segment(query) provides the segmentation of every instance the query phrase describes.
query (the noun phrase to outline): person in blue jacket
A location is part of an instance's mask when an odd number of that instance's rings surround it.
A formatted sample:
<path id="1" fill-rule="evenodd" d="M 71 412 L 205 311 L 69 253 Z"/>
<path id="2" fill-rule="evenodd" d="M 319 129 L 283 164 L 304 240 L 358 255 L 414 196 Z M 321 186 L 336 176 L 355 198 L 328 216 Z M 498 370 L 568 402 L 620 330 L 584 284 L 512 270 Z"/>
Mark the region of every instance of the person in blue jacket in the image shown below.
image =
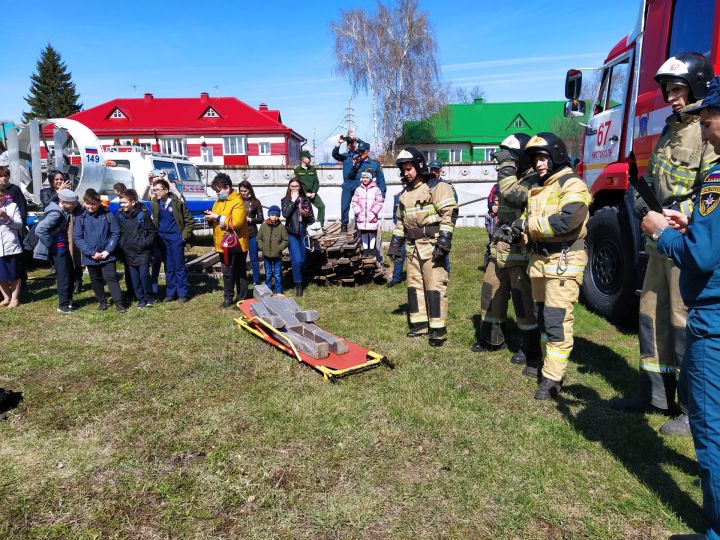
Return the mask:
<path id="1" fill-rule="evenodd" d="M 386 196 L 386 185 L 383 170 L 379 162 L 369 157 L 370 149 L 370 144 L 361 140 L 357 146 L 357 153 L 353 156 L 353 160 L 352 168 L 350 173 L 356 186 L 359 186 L 362 173 L 366 171 L 370 171 L 377 185 L 382 193 L 384 200 Z"/>
<path id="2" fill-rule="evenodd" d="M 665 210 L 663 214 L 650 211 L 641 222 L 643 231 L 657 241 L 658 251 L 671 258 L 680 270 L 680 292 L 688 310 L 686 333 L 686 351 L 678 387 L 682 400 L 687 403 L 690 428 L 694 442 L 701 479 L 705 515 L 709 523 L 706 534 L 696 538 L 720 539 L 720 252 L 717 245 L 720 232 L 720 158 L 706 173 L 696 197 L 691 218 L 674 210 Z M 711 143 L 716 154 L 720 154 L 720 77 L 715 77 L 710 84 L 702 104 L 683 112 L 700 114 L 702 140 Z M 670 538 L 693 538 L 685 535 L 675 535 Z"/>
<path id="3" fill-rule="evenodd" d="M 349 213 L 352 199 L 354 192 L 359 185 L 359 177 L 355 178 L 352 171 L 354 164 L 354 159 L 357 152 L 357 145 L 364 142 L 359 139 L 341 135 L 337 143 L 332 152 L 332 157 L 343 164 L 343 179 L 341 201 L 341 232 L 347 232 L 349 220 Z M 346 141 L 347 151 L 344 153 L 340 153 L 340 145 Z"/>
<path id="4" fill-rule="evenodd" d="M 112 252 L 117 248 L 120 235 L 120 230 L 117 222 L 102 204 L 100 196 L 95 190 L 87 190 L 83 197 L 85 210 L 75 221 L 73 229 L 73 239 L 75 244 L 81 252 L 81 263 L 86 266 L 91 280 L 91 287 L 99 304 L 98 309 L 103 311 L 109 308 L 104 285 L 107 285 L 118 312 L 127 312 L 117 277 L 116 259 Z"/>
<path id="5" fill-rule="evenodd" d="M 183 201 L 170 192 L 170 185 L 165 179 L 159 179 L 154 182 L 152 189 L 154 196 L 151 201 L 153 220 L 157 228 L 157 233 L 162 247 L 161 252 L 164 257 L 166 280 L 166 289 L 164 303 L 171 302 L 177 297 L 179 303 L 185 303 L 189 298 L 189 286 L 185 264 L 184 250 L 186 243 L 192 238 L 194 223 L 193 218 Z"/>

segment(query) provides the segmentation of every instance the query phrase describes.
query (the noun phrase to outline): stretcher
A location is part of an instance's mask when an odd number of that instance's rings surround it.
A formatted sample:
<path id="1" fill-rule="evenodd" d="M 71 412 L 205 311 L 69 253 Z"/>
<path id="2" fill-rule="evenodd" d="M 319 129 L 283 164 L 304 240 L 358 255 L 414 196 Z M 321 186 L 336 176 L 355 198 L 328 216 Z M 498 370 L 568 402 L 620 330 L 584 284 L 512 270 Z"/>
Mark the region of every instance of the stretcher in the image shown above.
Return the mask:
<path id="1" fill-rule="evenodd" d="M 340 354 L 330 351 L 326 357 L 319 359 L 299 350 L 288 333 L 275 327 L 262 317 L 253 314 L 250 307 L 258 300 L 248 299 L 237 303 L 241 316 L 234 320 L 237 325 L 294 358 L 300 363 L 310 367 L 323 375 L 324 379 L 334 383 L 340 378 L 377 367 L 382 364 L 393 370 L 395 365 L 386 357 L 343 338 L 339 338 L 347 345 L 347 352 Z"/>

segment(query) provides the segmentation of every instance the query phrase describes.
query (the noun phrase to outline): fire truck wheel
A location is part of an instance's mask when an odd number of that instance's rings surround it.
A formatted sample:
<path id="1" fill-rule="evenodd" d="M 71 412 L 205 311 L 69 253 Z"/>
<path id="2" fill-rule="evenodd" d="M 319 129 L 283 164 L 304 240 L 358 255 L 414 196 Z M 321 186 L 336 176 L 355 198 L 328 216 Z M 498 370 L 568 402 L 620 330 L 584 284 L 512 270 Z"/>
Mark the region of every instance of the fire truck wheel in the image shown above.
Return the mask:
<path id="1" fill-rule="evenodd" d="M 630 228 L 626 214 L 615 206 L 600 208 L 590 219 L 587 228 L 586 244 L 588 253 L 588 265 L 585 270 L 582 288 L 583 301 L 589 308 L 613 322 L 624 322 L 636 315 L 637 298 L 635 292 L 635 278 L 634 259 L 632 249 L 633 243 L 628 232 Z"/>

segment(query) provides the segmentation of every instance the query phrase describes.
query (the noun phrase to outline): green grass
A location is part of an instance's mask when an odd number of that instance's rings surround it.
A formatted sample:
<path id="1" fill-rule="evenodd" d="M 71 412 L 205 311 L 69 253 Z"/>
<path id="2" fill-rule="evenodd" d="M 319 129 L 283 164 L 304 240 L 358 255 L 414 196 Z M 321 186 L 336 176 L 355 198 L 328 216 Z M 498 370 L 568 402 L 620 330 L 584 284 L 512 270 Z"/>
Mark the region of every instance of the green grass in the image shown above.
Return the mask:
<path id="1" fill-rule="evenodd" d="M 221 291 L 205 289 L 184 306 L 175 303 L 124 315 L 97 311 L 87 291 L 79 299 L 88 302 L 73 316 L 57 314 L 54 291 L 46 295 L 47 282 L 33 282 L 33 294 L 44 299 L 0 313 L 0 386 L 23 392 L 23 400 L 0 426 L 0 537 L 5 538 L 525 538 L 666 538 L 670 533 L 702 528 L 692 440 L 662 437 L 657 430 L 666 418 L 613 412 L 606 401 L 619 393 L 631 393 L 637 380 L 638 337 L 576 307 L 576 346 L 560 402 L 533 401 L 535 385 L 510 364 L 508 351 L 480 355 L 471 353 L 482 275 L 478 268 L 486 239 L 482 230 L 462 229 L 455 235 L 450 288 L 449 339 L 446 347 L 431 350 L 424 340 L 407 340 L 404 287 L 309 288 L 300 305 L 319 310 L 323 327 L 388 356 L 398 367 L 393 371 L 383 367 L 347 378 L 335 385 L 233 325 L 233 312 L 219 310 Z"/>

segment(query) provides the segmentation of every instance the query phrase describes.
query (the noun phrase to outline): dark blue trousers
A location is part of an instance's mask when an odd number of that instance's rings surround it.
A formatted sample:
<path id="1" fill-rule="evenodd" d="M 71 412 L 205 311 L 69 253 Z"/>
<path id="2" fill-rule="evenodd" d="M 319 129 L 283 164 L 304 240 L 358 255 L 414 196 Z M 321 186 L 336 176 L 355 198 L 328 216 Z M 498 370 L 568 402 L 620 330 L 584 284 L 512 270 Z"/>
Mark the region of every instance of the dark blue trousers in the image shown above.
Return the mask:
<path id="1" fill-rule="evenodd" d="M 129 274 L 132 284 L 134 294 L 139 304 L 146 304 L 155 300 L 152 293 L 152 282 L 149 269 L 149 263 L 147 263 L 135 266 L 126 263 L 126 270 Z"/>
<path id="2" fill-rule="evenodd" d="M 720 540 L 720 331 L 720 308 L 705 307 L 689 309 L 686 332 L 686 349 L 683 367 L 680 374 L 679 385 L 680 399 L 687 404 L 691 430 L 694 442 L 698 464 L 700 471 L 704 514 L 708 521 L 707 540 Z"/>
<path id="3" fill-rule="evenodd" d="M 342 184 L 341 207 L 341 223 L 345 224 L 349 223 L 349 213 L 353 196 L 358 184 L 345 182 Z"/>
<path id="4" fill-rule="evenodd" d="M 256 236 L 249 236 L 249 256 L 251 264 L 252 272 L 252 276 L 253 284 L 257 284 L 260 283 L 260 270 L 258 254 L 258 249 L 257 240 Z"/>
<path id="5" fill-rule="evenodd" d="M 296 235 L 288 233 L 289 245 L 289 253 L 291 262 L 293 278 L 293 282 L 297 285 L 302 283 L 302 267 L 305 261 L 306 249 L 304 241 L 305 236 L 304 234 Z"/>
<path id="6" fill-rule="evenodd" d="M 69 307 L 73 300 L 73 293 L 75 277 L 75 271 L 70 253 L 65 252 L 60 254 L 56 253 L 52 254 L 52 263 L 56 270 L 56 275 L 57 291 L 59 302 L 59 307 Z"/>
<path id="7" fill-rule="evenodd" d="M 187 298 L 189 294 L 189 287 L 185 265 L 184 248 L 184 243 L 182 239 L 179 235 L 160 235 L 162 241 L 164 245 L 166 256 L 164 261 L 166 278 L 166 298 Z"/>
<path id="8" fill-rule="evenodd" d="M 265 280 L 267 287 L 275 293 L 279 294 L 283 292 L 282 285 L 282 258 L 264 258 Z M 272 281 L 273 277 L 275 282 L 273 287 Z"/>

